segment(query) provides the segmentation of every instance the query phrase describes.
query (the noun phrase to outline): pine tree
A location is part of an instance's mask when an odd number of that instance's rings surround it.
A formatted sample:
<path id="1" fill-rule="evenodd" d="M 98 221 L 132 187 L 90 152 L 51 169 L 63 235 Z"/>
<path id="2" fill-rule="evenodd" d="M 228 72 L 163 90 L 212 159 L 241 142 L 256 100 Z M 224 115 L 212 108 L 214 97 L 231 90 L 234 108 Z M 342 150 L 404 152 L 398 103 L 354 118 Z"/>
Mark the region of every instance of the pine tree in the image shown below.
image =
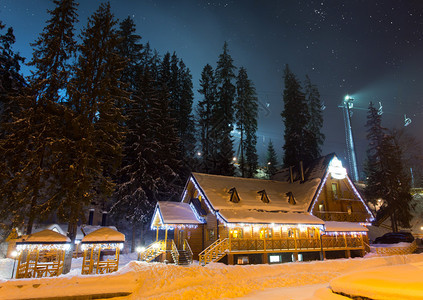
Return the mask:
<path id="1" fill-rule="evenodd" d="M 217 163 L 220 165 L 217 168 L 220 175 L 233 175 L 234 168 L 232 159 L 233 153 L 233 141 L 231 137 L 231 132 L 233 128 L 234 120 L 234 111 L 233 107 L 235 98 L 236 88 L 233 82 L 235 78 L 234 72 L 236 68 L 233 64 L 233 60 L 229 53 L 228 44 L 225 41 L 223 48 L 223 52 L 219 57 L 216 68 L 215 75 L 217 86 L 217 99 L 213 115 L 213 126 L 218 142 L 217 149 L 218 159 Z"/>
<path id="2" fill-rule="evenodd" d="M 74 25 L 77 17 L 76 10 L 76 3 L 71 0 L 57 0 L 55 9 L 48 12 L 51 16 L 37 41 L 32 45 L 34 48 L 33 57 L 29 64 L 35 67 L 35 71 L 30 77 L 29 86 L 22 95 L 16 98 L 22 108 L 19 113 L 7 126 L 10 130 L 1 148 L 5 151 L 2 156 L 8 161 L 17 163 L 16 154 L 20 159 L 19 163 L 15 168 L 10 183 L 18 189 L 14 192 L 20 197 L 11 197 L 8 201 L 20 206 L 20 219 L 26 221 L 26 233 L 30 234 L 35 220 L 45 218 L 51 214 L 55 202 L 60 195 L 59 185 L 56 180 L 62 152 L 66 149 L 62 144 L 66 141 L 60 134 L 64 126 L 63 119 L 66 109 L 61 103 L 64 102 L 63 92 L 66 88 L 71 74 L 70 70 L 69 61 L 75 52 L 75 42 L 73 37 Z"/>
<path id="3" fill-rule="evenodd" d="M 216 151 L 217 143 L 215 131 L 213 131 L 213 112 L 215 108 L 217 93 L 213 69 L 208 63 L 203 69 L 201 75 L 199 93 L 203 95 L 203 99 L 198 102 L 197 109 L 197 113 L 198 117 L 197 121 L 199 129 L 199 138 L 201 153 L 201 163 L 200 170 L 206 173 L 215 173 L 217 159 L 216 158 Z"/>
<path id="4" fill-rule="evenodd" d="M 58 214 L 61 220 L 68 222 L 68 229 L 71 240 L 75 239 L 77 221 L 84 219 L 84 209 L 90 202 L 95 201 L 106 209 L 105 201 L 113 193 L 115 172 L 119 166 L 124 138 L 122 108 L 118 105 L 128 103 L 128 93 L 122 89 L 119 80 L 121 73 L 125 66 L 124 61 L 117 53 L 116 47 L 119 41 L 115 27 L 117 23 L 110 10 L 110 4 L 101 4 L 101 5 L 89 19 L 88 24 L 81 34 L 82 40 L 75 76 L 71 83 L 70 98 L 69 103 L 73 110 L 74 115 L 70 117 L 65 134 L 71 142 L 67 146 L 68 150 L 63 161 L 61 176 L 68 178 L 72 185 L 65 186 L 63 190 L 63 198 L 58 209 Z"/>
<path id="5" fill-rule="evenodd" d="M 306 75 L 305 88 L 305 95 L 309 113 L 310 118 L 308 122 L 307 130 L 310 134 L 310 138 L 308 150 L 312 156 L 313 159 L 317 158 L 321 156 L 321 148 L 324 142 L 325 136 L 321 132 L 323 125 L 323 118 L 320 99 L 320 94 L 316 85 L 312 84 L 310 78 Z"/>
<path id="6" fill-rule="evenodd" d="M 307 103 L 299 81 L 289 68 L 287 64 L 284 73 L 284 78 L 285 86 L 283 94 L 284 109 L 281 115 L 283 119 L 285 127 L 284 138 L 285 143 L 283 147 L 284 151 L 284 156 L 283 163 L 284 167 L 295 165 L 302 161 L 306 163 L 313 159 L 313 154 L 309 152 L 309 147 L 307 143 L 311 139 L 309 130 L 307 129 L 309 117 L 310 119 Z"/>
<path id="7" fill-rule="evenodd" d="M 379 199 L 383 199 L 381 211 L 390 216 L 392 231 L 398 231 L 398 226 L 409 228 L 410 226 L 412 203 L 412 197 L 410 193 L 411 183 L 410 178 L 404 168 L 402 148 L 399 146 L 398 138 L 394 132 L 389 133 L 386 129 L 381 126 L 381 115 L 379 115 L 376 108 L 370 102 L 368 115 L 367 128 L 367 138 L 369 142 L 369 146 L 367 152 L 366 169 L 366 186 L 365 193 L 368 200 L 375 204 Z"/>
<path id="8" fill-rule="evenodd" d="M 256 144 L 257 140 L 256 136 L 257 126 L 257 120 L 258 108 L 257 99 L 254 87 L 251 81 L 248 77 L 246 69 L 241 66 L 237 79 L 237 96 L 235 104 L 235 114 L 236 126 L 240 133 L 240 143 L 239 150 L 240 154 L 239 159 L 239 166 L 242 177 L 253 177 L 258 166 L 258 157 L 256 151 Z"/>
<path id="9" fill-rule="evenodd" d="M 167 89 L 169 94 L 171 118 L 175 119 L 175 126 L 180 143 L 179 144 L 179 150 L 182 156 L 183 168 L 179 172 L 184 178 L 188 176 L 193 167 L 194 164 L 193 160 L 195 147 L 194 126 L 194 118 L 192 114 L 193 97 L 192 84 L 192 77 L 189 69 L 185 66 L 184 62 L 177 57 L 174 52 L 170 57 L 170 53 L 166 53 L 163 58 L 160 69 L 160 80 Z"/>
<path id="10" fill-rule="evenodd" d="M 365 192 L 367 200 L 371 202 L 373 205 L 377 205 L 377 200 L 381 198 L 384 193 L 383 188 L 385 187 L 382 181 L 383 171 L 381 163 L 382 153 L 382 144 L 386 130 L 381 124 L 381 115 L 377 114 L 377 110 L 371 101 L 369 105 L 366 127 L 367 127 L 367 139 L 369 144 L 366 152 L 367 156 L 365 164 L 366 182 L 366 187 Z"/>
<path id="11" fill-rule="evenodd" d="M 10 26 L 5 34 L 0 35 L 0 124 L 11 120 L 11 114 L 15 114 L 19 111 L 19 107 L 17 101 L 14 101 L 14 97 L 20 94 L 25 83 L 24 77 L 20 74 L 20 64 L 24 62 L 24 58 L 19 55 L 19 53 L 15 53 L 12 49 L 12 47 L 15 42 L 15 37 L 12 29 Z M 4 30 L 5 25 L 0 21 L 0 30 Z M 4 134 L 0 134 L 1 137 Z"/>
<path id="12" fill-rule="evenodd" d="M 131 94 L 135 92 L 137 83 L 137 77 L 139 74 L 140 65 L 143 57 L 143 45 L 140 43 L 141 37 L 135 33 L 136 31 L 136 27 L 134 22 L 129 16 L 119 24 L 119 29 L 117 32 L 120 40 L 116 48 L 117 54 L 121 57 L 126 59 L 126 65 L 121 74 L 120 82 L 121 82 L 127 85 L 126 90 L 131 93 Z"/>
<path id="13" fill-rule="evenodd" d="M 276 175 L 278 165 L 277 156 L 276 152 L 273 145 L 272 141 L 270 140 L 268 144 L 268 146 L 266 156 L 266 172 L 269 178 L 270 180 L 275 173 Z"/>

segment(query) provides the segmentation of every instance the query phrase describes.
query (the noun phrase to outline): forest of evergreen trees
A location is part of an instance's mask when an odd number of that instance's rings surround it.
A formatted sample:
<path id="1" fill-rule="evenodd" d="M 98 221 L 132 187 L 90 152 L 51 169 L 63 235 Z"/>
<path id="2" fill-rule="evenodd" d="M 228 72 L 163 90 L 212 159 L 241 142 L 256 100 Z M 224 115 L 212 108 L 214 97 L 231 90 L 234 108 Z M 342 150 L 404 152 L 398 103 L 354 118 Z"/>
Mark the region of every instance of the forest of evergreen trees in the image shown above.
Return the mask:
<path id="1" fill-rule="evenodd" d="M 254 177 L 258 166 L 258 156 L 256 150 L 258 107 L 254 86 L 244 67 L 236 68 L 226 42 L 223 46 L 222 53 L 218 56 L 215 69 L 208 63 L 204 68 L 200 81 L 200 99 L 194 103 L 192 75 L 182 59 L 174 52 L 160 54 L 138 35 L 135 24 L 130 17 L 120 21 L 115 18 L 109 3 L 102 4 L 89 18 L 80 33 L 74 29 L 78 20 L 78 4 L 72 0 L 54 0 L 54 9 L 48 11 L 49 17 L 43 30 L 32 46 L 34 56 L 26 63 L 34 70 L 25 78 L 19 71 L 25 59 L 13 50 L 15 39 L 12 28 L 6 29 L 6 24 L 0 23 L 1 77 L 1 126 L 0 151 L 3 158 L 1 165 L 0 209 L 1 223 L 7 235 L 10 228 L 21 227 L 29 235 L 37 222 L 51 221 L 67 223 L 69 236 L 74 240 L 77 225 L 86 221 L 87 208 L 94 206 L 111 213 L 116 221 L 135 227 L 147 222 L 158 200 L 178 200 L 186 180 L 192 170 L 215 174 Z M 239 147 L 234 145 L 233 130 L 240 134 Z"/>
<path id="2" fill-rule="evenodd" d="M 78 20 L 78 6 L 74 0 L 54 0 L 55 9 L 50 10 L 44 29 L 32 46 L 34 54 L 28 63 L 34 71 L 25 79 L 19 71 L 24 59 L 12 49 L 15 39 L 12 29 L 0 22 L 0 102 L 1 108 L 0 154 L 3 158 L 0 162 L 0 220 L 6 234 L 13 227 L 25 228 L 25 234 L 30 234 L 35 223 L 50 220 L 67 223 L 70 239 L 75 239 L 77 225 L 84 221 L 88 207 L 95 206 L 111 213 L 114 218 L 135 228 L 148 220 L 158 200 L 177 200 L 191 171 L 233 176 L 255 177 L 259 166 L 256 148 L 257 136 L 258 100 L 253 83 L 244 67 L 236 67 L 226 41 L 215 65 L 206 64 L 202 70 L 198 93 L 202 96 L 194 102 L 193 79 L 189 69 L 175 52 L 160 54 L 138 35 L 135 24 L 130 17 L 120 21 L 115 18 L 109 3 L 102 4 L 89 18 L 81 32 L 76 32 L 75 25 Z M 320 156 L 324 138 L 322 132 L 323 121 L 319 91 L 307 76 L 303 85 L 286 65 L 283 92 L 284 109 L 281 115 L 285 127 L 283 167 L 294 165 L 301 161 L 308 162 Z M 277 155 L 272 143 L 269 142 L 264 168 L 268 177 L 273 176 L 279 166 Z M 234 139 L 234 130 L 240 136 L 238 146 Z"/>

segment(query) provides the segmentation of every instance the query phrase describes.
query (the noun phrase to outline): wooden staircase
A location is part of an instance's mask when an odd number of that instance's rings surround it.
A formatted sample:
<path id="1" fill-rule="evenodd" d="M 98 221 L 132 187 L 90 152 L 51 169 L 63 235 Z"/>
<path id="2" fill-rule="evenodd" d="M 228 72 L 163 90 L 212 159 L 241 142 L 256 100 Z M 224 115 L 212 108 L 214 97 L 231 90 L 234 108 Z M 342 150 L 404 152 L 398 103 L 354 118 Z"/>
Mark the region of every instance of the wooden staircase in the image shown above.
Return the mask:
<path id="1" fill-rule="evenodd" d="M 229 240 L 230 239 L 226 238 L 222 240 L 218 239 L 212 244 L 204 250 L 199 254 L 199 263 L 204 266 L 205 265 L 211 262 L 216 262 L 218 261 L 226 255 L 229 251 Z"/>
<path id="2" fill-rule="evenodd" d="M 153 260 L 161 254 L 165 252 L 166 250 L 166 246 L 165 242 L 163 240 L 154 242 L 147 247 L 144 251 L 139 254 L 139 259 L 140 261 L 149 262 Z"/>

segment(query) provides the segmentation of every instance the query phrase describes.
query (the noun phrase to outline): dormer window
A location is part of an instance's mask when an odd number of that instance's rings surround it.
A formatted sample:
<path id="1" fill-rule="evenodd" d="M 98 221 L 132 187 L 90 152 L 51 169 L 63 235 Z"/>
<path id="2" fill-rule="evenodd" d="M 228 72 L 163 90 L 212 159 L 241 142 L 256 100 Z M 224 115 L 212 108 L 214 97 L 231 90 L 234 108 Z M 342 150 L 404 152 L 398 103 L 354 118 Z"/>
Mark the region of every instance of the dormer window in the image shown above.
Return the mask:
<path id="1" fill-rule="evenodd" d="M 264 203 L 269 203 L 270 201 L 265 190 L 262 190 L 257 192 L 261 197 L 261 201 Z"/>
<path id="2" fill-rule="evenodd" d="M 286 193 L 287 198 L 288 196 L 288 203 L 292 205 L 295 205 L 296 203 L 295 197 L 294 196 L 292 192 L 288 192 L 289 193 Z"/>
<path id="3" fill-rule="evenodd" d="M 234 187 L 229 190 L 229 194 L 231 194 L 230 199 L 231 202 L 235 203 L 239 203 L 240 201 L 240 199 L 235 187 Z"/>

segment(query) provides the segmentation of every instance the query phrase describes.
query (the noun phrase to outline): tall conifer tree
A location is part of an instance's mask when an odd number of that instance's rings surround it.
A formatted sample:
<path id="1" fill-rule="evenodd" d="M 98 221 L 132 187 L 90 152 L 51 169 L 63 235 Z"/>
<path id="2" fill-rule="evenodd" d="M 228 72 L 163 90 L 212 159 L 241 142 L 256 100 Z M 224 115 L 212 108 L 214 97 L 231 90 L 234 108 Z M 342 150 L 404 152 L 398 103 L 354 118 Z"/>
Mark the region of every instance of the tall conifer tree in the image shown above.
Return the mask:
<path id="1" fill-rule="evenodd" d="M 287 64 L 284 73 L 284 78 L 285 86 L 283 94 L 284 109 L 281 115 L 283 119 L 285 127 L 284 139 L 285 143 L 283 147 L 284 153 L 283 166 L 287 167 L 298 164 L 302 161 L 306 163 L 313 159 L 313 154 L 309 152 L 309 147 L 307 143 L 310 139 L 310 132 L 307 128 L 310 116 L 306 100 L 299 81 L 295 75 L 289 68 Z"/>
<path id="2" fill-rule="evenodd" d="M 82 42 L 75 76 L 71 86 L 70 104 L 75 114 L 69 121 L 66 133 L 72 141 L 68 146 L 70 153 L 64 163 L 62 176 L 72 179 L 73 185 L 65 187 L 63 200 L 58 210 L 59 216 L 69 224 L 69 235 L 73 241 L 75 237 L 77 222 L 84 218 L 84 209 L 93 199 L 105 209 L 105 202 L 114 189 L 113 177 L 120 162 L 124 135 L 122 109 L 119 105 L 127 102 L 128 93 L 122 89 L 119 81 L 121 70 L 125 67 L 123 59 L 117 54 L 116 49 L 119 40 L 115 29 L 116 21 L 110 10 L 110 3 L 101 5 L 89 19 L 88 24 L 82 32 Z"/>
<path id="3" fill-rule="evenodd" d="M 75 52 L 74 25 L 77 17 L 76 8 L 77 4 L 72 0 L 56 0 L 52 2 L 57 6 L 49 12 L 51 17 L 39 38 L 32 44 L 34 48 L 33 57 L 29 64 L 36 68 L 30 77 L 29 86 L 23 95 L 17 98 L 22 109 L 16 119 L 9 124 L 14 132 L 10 131 L 10 136 L 5 139 L 6 143 L 2 148 L 7 149 L 3 156 L 8 160 L 17 161 L 13 157 L 18 154 L 21 160 L 19 166 L 20 172 L 13 174 L 13 179 L 21 188 L 17 190 L 20 201 L 15 202 L 25 213 L 27 235 L 31 233 L 33 224 L 37 218 L 42 218 L 50 215 L 54 203 L 60 195 L 59 186 L 53 179 L 59 171 L 59 162 L 65 149 L 63 144 L 65 140 L 60 134 L 65 126 L 63 122 L 66 107 L 59 104 L 65 101 L 63 96 L 66 89 L 71 75 L 69 61 Z"/>
<path id="4" fill-rule="evenodd" d="M 233 141 L 231 137 L 231 132 L 233 128 L 234 120 L 234 105 L 236 90 L 236 88 L 233 82 L 235 79 L 235 68 L 232 57 L 230 56 L 227 42 L 224 42 L 223 51 L 220 55 L 217 64 L 215 75 L 217 86 L 217 99 L 213 119 L 214 129 L 218 138 L 218 155 L 220 156 L 217 162 L 217 166 L 218 174 L 232 176 L 234 173 L 233 160 Z"/>
<path id="5" fill-rule="evenodd" d="M 240 132 L 239 158 L 238 159 L 240 171 L 242 177 L 253 177 L 258 166 L 258 157 L 256 151 L 256 146 L 257 138 L 256 139 L 258 107 L 257 99 L 254 87 L 251 81 L 248 77 L 246 69 L 241 66 L 237 79 L 237 95 L 235 105 L 235 117 L 237 128 Z"/>
<path id="6" fill-rule="evenodd" d="M 216 84 L 213 69 L 208 63 L 202 70 L 200 82 L 200 89 L 197 91 L 204 97 L 198 102 L 197 109 L 197 113 L 198 117 L 197 121 L 199 129 L 199 135 L 201 162 L 200 171 L 207 173 L 215 173 L 217 157 L 217 146 L 216 131 L 213 130 L 213 113 L 215 108 L 217 95 Z"/>
<path id="7" fill-rule="evenodd" d="M 268 176 L 268 177 L 270 180 L 275 173 L 276 175 L 278 164 L 277 155 L 272 142 L 273 141 L 269 140 L 266 156 L 266 172 Z"/>
<path id="8" fill-rule="evenodd" d="M 317 158 L 321 156 L 321 148 L 324 142 L 325 137 L 322 132 L 323 122 L 323 113 L 321 108 L 322 106 L 320 99 L 320 94 L 316 85 L 312 84 L 310 78 L 306 74 L 305 87 L 305 95 L 310 117 L 307 127 L 310 139 L 307 143 L 310 155 L 312 155 L 312 158 Z"/>

